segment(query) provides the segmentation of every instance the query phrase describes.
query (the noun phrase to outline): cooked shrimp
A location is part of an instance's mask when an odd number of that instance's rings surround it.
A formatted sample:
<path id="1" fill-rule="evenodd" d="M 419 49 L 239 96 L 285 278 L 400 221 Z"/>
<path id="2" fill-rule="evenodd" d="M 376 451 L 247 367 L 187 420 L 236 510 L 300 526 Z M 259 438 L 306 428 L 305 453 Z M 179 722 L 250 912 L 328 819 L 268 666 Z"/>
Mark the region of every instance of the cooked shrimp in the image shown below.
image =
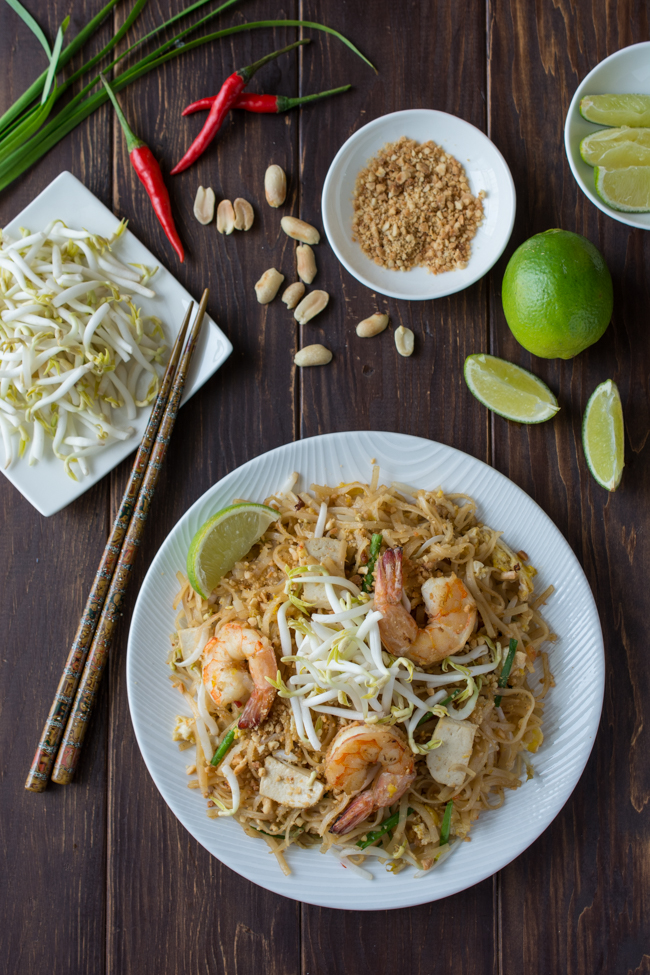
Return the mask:
<path id="1" fill-rule="evenodd" d="M 430 665 L 462 649 L 465 645 L 475 627 L 477 612 L 475 600 L 454 572 L 449 576 L 433 577 L 426 580 L 422 587 L 422 594 L 429 621 L 425 628 L 420 629 L 402 603 L 402 548 L 388 549 L 377 562 L 375 589 L 375 606 L 384 616 L 378 623 L 382 640 L 388 651 L 396 655 L 404 655 L 423 667 Z"/>
<path id="2" fill-rule="evenodd" d="M 348 833 L 357 825 L 367 818 L 374 809 L 393 804 L 401 798 L 415 777 L 415 772 L 413 755 L 404 738 L 395 728 L 361 723 L 354 723 L 343 728 L 332 741 L 325 759 L 325 775 L 329 787 L 351 794 L 359 791 L 366 785 L 374 764 L 379 766 L 371 788 L 366 789 L 356 796 L 330 828 L 331 832 L 338 834 Z"/>
<path id="3" fill-rule="evenodd" d="M 271 642 L 256 630 L 237 621 L 232 621 L 225 624 L 213 639 L 208 642 L 203 652 L 203 683 L 216 705 L 223 707 L 233 702 L 248 701 L 238 722 L 239 729 L 256 727 L 267 717 L 275 697 L 276 691 L 265 678 L 276 679 L 278 662 Z M 243 664 L 244 660 L 248 662 L 248 671 Z"/>

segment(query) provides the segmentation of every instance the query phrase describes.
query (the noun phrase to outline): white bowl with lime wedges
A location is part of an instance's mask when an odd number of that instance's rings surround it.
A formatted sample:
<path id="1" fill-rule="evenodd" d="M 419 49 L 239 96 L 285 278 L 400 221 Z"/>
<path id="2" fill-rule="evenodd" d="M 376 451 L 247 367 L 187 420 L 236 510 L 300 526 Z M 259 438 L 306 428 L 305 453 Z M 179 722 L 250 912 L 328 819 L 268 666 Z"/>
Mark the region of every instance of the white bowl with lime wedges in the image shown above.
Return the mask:
<path id="1" fill-rule="evenodd" d="M 644 42 L 621 49 L 599 63 L 584 79 L 574 94 L 565 122 L 565 146 L 569 164 L 578 184 L 587 197 L 602 211 L 616 220 L 632 227 L 650 230 L 650 42 Z"/>

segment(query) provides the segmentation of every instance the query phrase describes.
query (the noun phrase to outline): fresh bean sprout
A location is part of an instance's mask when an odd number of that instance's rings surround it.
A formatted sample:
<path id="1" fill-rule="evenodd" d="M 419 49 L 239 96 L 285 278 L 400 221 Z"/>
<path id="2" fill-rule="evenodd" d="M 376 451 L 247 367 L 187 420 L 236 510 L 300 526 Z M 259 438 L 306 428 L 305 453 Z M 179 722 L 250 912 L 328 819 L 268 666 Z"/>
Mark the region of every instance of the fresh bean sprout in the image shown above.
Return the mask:
<path id="1" fill-rule="evenodd" d="M 137 410 L 151 404 L 158 392 L 158 370 L 166 350 L 160 321 L 144 317 L 133 301 L 133 293 L 154 298 L 155 292 L 145 285 L 155 271 L 141 266 L 125 266 L 110 251 L 127 226 L 122 221 L 109 239 L 83 230 L 73 230 L 57 219 L 35 234 L 25 230 L 17 241 L 3 233 L 0 244 L 0 431 L 3 440 L 6 468 L 23 455 L 29 441 L 28 464 L 36 464 L 45 456 L 47 443 L 73 479 L 90 472 L 86 459 L 113 443 L 133 437 Z M 82 436 L 74 426 L 77 419 L 85 428 Z"/>

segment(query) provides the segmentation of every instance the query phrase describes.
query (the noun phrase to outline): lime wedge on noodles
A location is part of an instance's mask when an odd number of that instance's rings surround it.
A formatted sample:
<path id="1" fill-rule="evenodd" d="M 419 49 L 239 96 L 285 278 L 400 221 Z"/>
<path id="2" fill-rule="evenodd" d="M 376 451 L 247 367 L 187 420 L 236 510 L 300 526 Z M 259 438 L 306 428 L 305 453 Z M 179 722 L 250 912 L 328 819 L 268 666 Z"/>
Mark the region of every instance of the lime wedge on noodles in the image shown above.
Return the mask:
<path id="1" fill-rule="evenodd" d="M 464 378 L 471 392 L 483 405 L 507 419 L 522 423 L 532 424 L 543 422 L 553 417 L 559 409 L 557 399 L 545 383 L 525 369 L 497 357 L 485 354 L 474 354 L 465 359 Z"/>
<path id="2" fill-rule="evenodd" d="M 273 522 L 279 518 L 278 511 L 265 505 L 252 503 L 240 503 L 225 508 L 215 514 L 199 528 L 192 541 L 187 555 L 187 572 L 191 587 L 204 598 L 208 598 L 220 580 L 235 564 L 245 556 Z"/>
<path id="3" fill-rule="evenodd" d="M 620 481 L 624 465 L 624 426 L 621 402 L 618 388 L 612 380 L 607 380 L 599 385 L 591 396 L 586 408 L 583 421 L 582 435 L 585 457 L 590 470 L 597 482 L 608 491 L 615 491 Z"/>
<path id="4" fill-rule="evenodd" d="M 650 212 L 650 165 L 648 166 L 632 166 L 622 169 L 610 169 L 599 166 L 594 169 L 596 191 L 603 201 L 616 210 L 626 212 Z"/>
<path id="5" fill-rule="evenodd" d="M 626 125 L 635 127 L 640 126 L 650 126 L 650 95 L 628 94 L 605 94 L 585 96 L 580 100 L 580 114 L 588 121 L 603 125 L 616 126 Z"/>

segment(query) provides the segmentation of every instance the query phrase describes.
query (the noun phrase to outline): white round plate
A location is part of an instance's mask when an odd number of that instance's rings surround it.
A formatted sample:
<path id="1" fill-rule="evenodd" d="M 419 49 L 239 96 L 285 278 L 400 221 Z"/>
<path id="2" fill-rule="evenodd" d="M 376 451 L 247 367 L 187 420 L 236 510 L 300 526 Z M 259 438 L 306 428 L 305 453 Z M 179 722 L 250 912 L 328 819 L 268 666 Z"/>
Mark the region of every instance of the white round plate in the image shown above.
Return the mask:
<path id="1" fill-rule="evenodd" d="M 203 495 L 176 524 L 154 559 L 139 594 L 130 629 L 127 664 L 127 683 L 132 720 L 145 762 L 161 794 L 180 821 L 205 848 L 233 870 L 268 890 L 319 906 L 357 910 L 399 908 L 431 901 L 459 892 L 500 870 L 537 838 L 559 812 L 573 790 L 590 754 L 600 718 L 604 681 L 604 653 L 598 614 L 587 580 L 571 548 L 545 513 L 518 487 L 497 471 L 467 454 L 435 442 L 394 433 L 345 432 L 294 442 L 257 457 L 226 476 Z M 375 863 L 373 881 L 364 880 L 343 867 L 335 858 L 313 850 L 290 849 L 286 857 L 293 873 L 286 878 L 262 841 L 248 837 L 232 819 L 207 819 L 206 802 L 197 791 L 188 789 L 185 767 L 192 759 L 192 750 L 180 752 L 171 737 L 177 713 L 189 713 L 178 692 L 171 688 L 166 661 L 175 614 L 171 605 L 177 590 L 176 572 L 184 567 L 189 544 L 196 530 L 212 514 L 239 497 L 260 501 L 279 488 L 291 471 L 300 471 L 303 490 L 313 482 L 334 484 L 355 479 L 370 480 L 372 458 L 380 465 L 383 483 L 397 480 L 415 487 L 470 493 L 478 502 L 480 519 L 505 533 L 505 538 L 515 551 L 524 548 L 539 571 L 537 585 L 539 592 L 551 583 L 557 588 L 543 613 L 559 640 L 548 649 L 557 686 L 548 693 L 543 745 L 532 759 L 536 774 L 519 789 L 508 793 L 503 808 L 482 814 L 471 832 L 472 843 L 464 843 L 439 867 L 417 880 L 411 867 L 394 876 Z"/>
<path id="2" fill-rule="evenodd" d="M 572 172 L 578 184 L 587 197 L 603 212 L 614 219 L 629 226 L 642 229 L 650 229 L 650 213 L 625 213 L 613 209 L 598 196 L 595 189 L 594 169 L 582 160 L 580 153 L 580 142 L 587 136 L 606 127 L 589 122 L 581 117 L 579 110 L 580 101 L 585 95 L 606 94 L 650 94 L 650 42 L 643 42 L 621 49 L 600 62 L 585 78 L 576 90 L 570 105 L 565 124 L 565 149 Z"/>
<path id="3" fill-rule="evenodd" d="M 482 131 L 458 117 L 435 110 L 418 109 L 398 112 L 383 116 L 370 122 L 356 132 L 344 143 L 331 164 L 324 185 L 322 199 L 322 217 L 328 239 L 338 259 L 355 278 L 372 290 L 390 297 L 407 300 L 428 300 L 443 297 L 467 288 L 486 274 L 501 255 L 511 235 L 515 219 L 516 197 L 514 183 L 508 166 L 500 152 Z M 386 143 L 397 141 L 403 135 L 422 143 L 431 140 L 455 156 L 465 169 L 473 195 L 484 189 L 484 221 L 471 243 L 472 251 L 467 268 L 434 275 L 422 267 L 403 272 L 381 267 L 364 255 L 359 244 L 352 241 L 353 193 L 357 174 Z"/>

